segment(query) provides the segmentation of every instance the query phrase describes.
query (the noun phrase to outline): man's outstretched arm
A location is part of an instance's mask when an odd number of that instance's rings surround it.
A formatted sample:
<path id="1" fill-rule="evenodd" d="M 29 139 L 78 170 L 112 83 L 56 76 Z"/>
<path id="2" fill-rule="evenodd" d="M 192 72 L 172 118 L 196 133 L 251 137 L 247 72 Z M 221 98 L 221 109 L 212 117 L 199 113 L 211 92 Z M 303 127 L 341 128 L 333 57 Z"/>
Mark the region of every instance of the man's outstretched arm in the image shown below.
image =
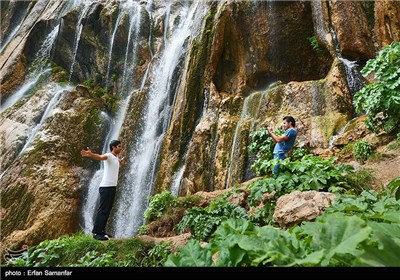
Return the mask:
<path id="1" fill-rule="evenodd" d="M 82 157 L 87 157 L 97 160 L 106 160 L 108 159 L 107 155 L 102 155 L 95 153 L 92 152 L 88 146 L 87 149 L 88 150 L 83 150 L 79 153 L 81 153 Z"/>

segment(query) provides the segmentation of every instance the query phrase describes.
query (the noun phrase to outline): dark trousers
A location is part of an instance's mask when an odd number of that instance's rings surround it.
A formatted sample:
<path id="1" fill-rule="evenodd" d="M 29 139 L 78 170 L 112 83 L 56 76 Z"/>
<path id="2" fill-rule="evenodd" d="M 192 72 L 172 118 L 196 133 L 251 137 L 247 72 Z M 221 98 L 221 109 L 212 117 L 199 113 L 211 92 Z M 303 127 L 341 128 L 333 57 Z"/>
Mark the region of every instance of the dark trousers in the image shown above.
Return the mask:
<path id="1" fill-rule="evenodd" d="M 100 200 L 99 206 L 96 215 L 94 225 L 92 232 L 93 234 L 97 234 L 104 235 L 106 226 L 113 204 L 116 192 L 116 188 L 115 186 L 113 187 L 101 187 L 99 188 Z"/>
<path id="2" fill-rule="evenodd" d="M 281 153 L 277 154 L 274 154 L 274 158 L 280 158 L 278 159 L 283 160 L 287 157 L 287 153 Z M 280 165 L 278 164 L 274 166 L 272 173 L 274 176 L 275 178 L 278 174 Z"/>

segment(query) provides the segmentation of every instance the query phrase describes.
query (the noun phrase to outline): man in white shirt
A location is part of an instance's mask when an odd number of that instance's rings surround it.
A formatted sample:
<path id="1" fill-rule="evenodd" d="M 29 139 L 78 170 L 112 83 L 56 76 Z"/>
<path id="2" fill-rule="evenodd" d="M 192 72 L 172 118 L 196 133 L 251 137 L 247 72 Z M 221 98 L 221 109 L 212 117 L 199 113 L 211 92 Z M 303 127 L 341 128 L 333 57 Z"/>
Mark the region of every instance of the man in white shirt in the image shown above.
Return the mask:
<path id="1" fill-rule="evenodd" d="M 110 239 L 105 232 L 106 225 L 113 206 L 118 178 L 120 164 L 125 164 L 125 158 L 119 158 L 118 155 L 122 152 L 121 142 L 117 140 L 112 140 L 109 145 L 111 153 L 106 153 L 102 155 L 94 153 L 88 148 L 80 152 L 83 157 L 88 157 L 97 160 L 104 160 L 104 171 L 102 180 L 99 187 L 100 201 L 98 209 L 95 217 L 94 226 L 92 232 L 94 238 L 102 241 Z"/>

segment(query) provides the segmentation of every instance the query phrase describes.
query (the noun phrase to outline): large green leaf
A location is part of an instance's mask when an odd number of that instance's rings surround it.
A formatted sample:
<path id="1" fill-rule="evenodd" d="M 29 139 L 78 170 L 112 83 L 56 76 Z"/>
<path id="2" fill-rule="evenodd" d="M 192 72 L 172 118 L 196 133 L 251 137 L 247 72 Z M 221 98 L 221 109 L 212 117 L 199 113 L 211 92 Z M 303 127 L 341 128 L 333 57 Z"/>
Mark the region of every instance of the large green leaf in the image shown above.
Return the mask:
<path id="1" fill-rule="evenodd" d="M 396 242 L 400 245 L 400 223 L 385 223 L 379 222 L 369 221 L 367 226 L 370 226 L 372 230 L 372 236 L 376 238 L 379 238 L 376 236 L 381 235 L 385 235 L 390 237 Z M 398 212 L 397 215 L 399 215 Z"/>
<path id="2" fill-rule="evenodd" d="M 211 266 L 212 264 L 211 251 L 207 248 L 202 248 L 197 240 L 189 239 L 185 246 L 180 249 L 177 255 L 172 254 L 168 256 L 168 258 L 164 265 L 174 267 L 204 267 Z"/>
<path id="3" fill-rule="evenodd" d="M 341 255 L 348 254 L 355 256 L 359 255 L 360 251 L 356 248 L 360 243 L 367 239 L 371 232 L 371 228 L 366 226 L 366 222 L 360 218 L 353 216 L 346 216 L 340 213 L 335 213 L 328 215 L 314 222 L 308 222 L 303 225 L 302 228 L 303 233 L 307 234 L 312 238 L 311 247 L 314 251 L 326 250 L 326 254 L 323 261 L 321 263 L 322 266 L 332 265 L 336 265 L 338 260 L 340 265 Z"/>
<path id="4" fill-rule="evenodd" d="M 364 247 L 364 253 L 357 258 L 356 265 L 377 266 L 381 267 L 388 266 L 393 266 L 400 267 L 400 244 L 393 239 L 389 236 L 382 233 L 377 233 L 377 236 L 380 242 L 383 246 L 383 248 L 369 247 Z"/>

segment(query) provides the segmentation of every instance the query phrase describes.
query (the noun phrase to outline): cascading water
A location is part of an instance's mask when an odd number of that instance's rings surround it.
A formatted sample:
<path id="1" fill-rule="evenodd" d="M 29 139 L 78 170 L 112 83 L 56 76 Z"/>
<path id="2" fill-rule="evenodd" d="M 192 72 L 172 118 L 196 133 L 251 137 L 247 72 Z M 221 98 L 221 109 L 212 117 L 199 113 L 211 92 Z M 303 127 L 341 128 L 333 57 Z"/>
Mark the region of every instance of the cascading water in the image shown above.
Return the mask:
<path id="1" fill-rule="evenodd" d="M 38 84 L 41 80 L 49 74 L 51 70 L 49 67 L 49 60 L 51 53 L 53 47 L 59 30 L 59 25 L 57 25 L 48 35 L 43 42 L 35 58 L 33 63 L 34 67 L 22 87 L 8 97 L 0 107 L 0 113 L 12 106 L 23 97 L 33 90 Z"/>
<path id="2" fill-rule="evenodd" d="M 133 15 L 130 20 L 128 36 L 127 44 L 124 63 L 122 78 L 122 90 L 121 88 L 122 95 L 125 95 L 130 89 L 131 82 L 131 78 L 134 74 L 134 70 L 137 64 L 137 51 L 138 45 L 137 45 L 140 27 L 140 10 L 141 8 L 137 2 L 127 1 L 123 7 L 123 9 L 127 11 L 128 14 Z"/>
<path id="3" fill-rule="evenodd" d="M 108 65 L 108 70 L 111 63 L 111 55 L 116 32 L 123 16 L 128 15 L 130 16 L 129 31 L 125 54 L 124 73 L 123 75 L 122 84 L 127 84 L 131 81 L 135 66 L 136 59 L 137 43 L 140 41 L 136 40 L 131 40 L 131 33 L 134 33 L 133 39 L 136 39 L 139 34 L 140 22 L 140 6 L 137 2 L 131 1 L 126 1 L 121 5 L 114 30 L 113 34 L 110 40 L 110 57 Z M 82 221 L 81 228 L 86 232 L 91 232 L 93 225 L 93 220 L 95 209 L 96 211 L 98 196 L 98 189 L 103 173 L 103 164 L 101 164 L 101 168 L 95 172 L 89 184 L 86 196 L 85 196 L 82 209 Z M 114 119 L 103 113 L 101 114 L 107 119 L 107 123 L 109 123 L 110 130 L 106 137 L 103 147 L 102 153 L 109 152 L 108 143 L 114 139 L 118 139 L 126 112 L 133 90 L 132 88 L 123 87 L 123 89 L 120 94 L 122 98 L 121 105 Z M 128 64 L 127 62 L 130 57 L 132 63 Z M 128 72 L 125 68 L 129 67 Z M 132 43 L 132 48 L 129 47 Z M 129 90 L 131 92 L 125 92 Z"/>
<path id="4" fill-rule="evenodd" d="M 345 75 L 347 83 L 349 89 L 351 94 L 354 95 L 358 91 L 362 89 L 365 85 L 365 81 L 362 75 L 358 69 L 358 65 L 356 61 L 351 61 L 343 57 L 340 51 L 339 42 L 335 31 L 332 25 L 329 28 L 323 25 L 324 21 L 322 10 L 322 1 L 312 1 L 312 7 L 313 15 L 315 19 L 315 28 L 320 38 L 326 42 L 326 46 L 330 46 L 327 38 L 331 38 L 333 44 L 334 52 L 336 56 L 342 63 L 345 69 Z M 337 134 L 332 137 L 329 142 L 329 147 L 332 146 L 335 139 L 342 134 L 348 123 L 343 127 L 343 128 L 339 130 Z M 326 4 L 329 5 L 328 1 Z"/>
<path id="5" fill-rule="evenodd" d="M 70 82 L 72 77 L 76 60 L 76 56 L 78 49 L 81 36 L 81 34 L 83 26 L 82 21 L 83 17 L 87 14 L 88 11 L 91 6 L 91 2 L 89 1 L 85 1 L 83 7 L 80 11 L 79 17 L 76 26 L 76 32 L 75 36 L 73 52 L 72 61 L 69 73 L 70 73 L 69 80 Z"/>
<path id="6" fill-rule="evenodd" d="M 116 206 L 117 210 L 113 218 L 113 226 L 116 237 L 129 237 L 135 235 L 138 228 L 143 222 L 143 213 L 147 205 L 147 199 L 152 190 L 159 152 L 167 128 L 171 117 L 171 111 L 170 96 L 175 94 L 177 83 L 173 79 L 181 76 L 176 73 L 186 51 L 186 40 L 192 36 L 198 30 L 203 18 L 208 10 L 206 5 L 201 2 L 188 2 L 184 3 L 191 6 L 183 5 L 181 10 L 178 24 L 173 30 L 172 34 L 165 44 L 165 48 L 163 53 L 154 69 L 153 77 L 148 94 L 148 102 L 142 116 L 141 122 L 142 124 L 141 135 L 131 143 L 132 147 L 132 152 L 128 155 L 131 162 L 128 168 L 127 174 L 123 174 L 125 183 L 119 186 L 122 195 Z"/>
<path id="7" fill-rule="evenodd" d="M 241 114 L 240 119 L 237 123 L 235 130 L 233 142 L 231 147 L 231 151 L 230 153 L 228 169 L 226 179 L 225 188 L 230 186 L 239 180 L 237 172 L 237 166 L 239 155 L 239 149 L 241 137 L 241 131 L 243 123 L 248 120 L 255 120 L 257 117 L 261 106 L 261 102 L 263 98 L 264 94 L 263 92 L 256 92 L 245 98 Z M 254 107 L 256 109 L 254 112 Z"/>
<path id="8" fill-rule="evenodd" d="M 123 13 L 123 9 L 122 11 L 120 10 L 118 14 L 118 15 L 114 28 L 111 38 L 110 43 L 109 52 L 108 56 L 109 58 L 107 66 L 106 79 L 106 84 L 109 84 L 109 80 L 111 63 L 113 49 L 115 37 L 122 18 Z"/>
<path id="9" fill-rule="evenodd" d="M 45 92 L 49 92 L 53 95 L 46 107 L 45 111 L 42 116 L 38 124 L 32 129 L 24 146 L 20 152 L 20 155 L 25 152 L 25 151 L 30 145 L 35 138 L 36 135 L 39 130 L 47 118 L 50 116 L 55 104 L 59 100 L 61 93 L 71 90 L 74 87 L 70 86 L 65 86 L 65 87 L 58 85 L 50 84 L 43 89 L 47 91 Z"/>
<path id="10" fill-rule="evenodd" d="M 328 28 L 323 24 L 325 21 L 323 16 L 322 7 L 322 1 L 312 1 L 312 7 L 313 15 L 315 19 L 315 29 L 320 38 L 325 41 L 327 47 L 329 43 L 327 38 L 331 38 L 335 52 L 336 57 L 342 62 L 345 68 L 347 84 L 350 91 L 353 94 L 360 90 L 365 84 L 363 77 L 357 68 L 358 66 L 356 61 L 351 61 L 343 57 L 340 51 L 340 44 L 336 34 L 335 30 L 332 25 Z M 329 3 L 326 4 L 329 5 Z"/>
<path id="11" fill-rule="evenodd" d="M 0 53 L 1 53 L 19 30 L 22 25 L 27 14 L 28 14 L 29 8 L 27 8 L 19 18 L 18 21 L 18 25 L 17 23 L 12 31 L 11 31 L 7 37 L 3 38 L 0 35 Z"/>
<path id="12" fill-rule="evenodd" d="M 61 93 L 71 90 L 73 88 L 70 86 L 62 86 L 54 84 L 50 84 L 43 88 L 43 90 L 53 95 L 52 96 L 39 122 L 31 130 L 24 145 L 20 151 L 16 159 L 29 149 L 30 145 L 37 136 L 42 126 L 46 120 L 51 114 L 55 104 L 59 100 Z M 12 162 L 7 169 L 0 175 L 0 179 L 6 174 L 8 170 L 13 164 Z"/>

